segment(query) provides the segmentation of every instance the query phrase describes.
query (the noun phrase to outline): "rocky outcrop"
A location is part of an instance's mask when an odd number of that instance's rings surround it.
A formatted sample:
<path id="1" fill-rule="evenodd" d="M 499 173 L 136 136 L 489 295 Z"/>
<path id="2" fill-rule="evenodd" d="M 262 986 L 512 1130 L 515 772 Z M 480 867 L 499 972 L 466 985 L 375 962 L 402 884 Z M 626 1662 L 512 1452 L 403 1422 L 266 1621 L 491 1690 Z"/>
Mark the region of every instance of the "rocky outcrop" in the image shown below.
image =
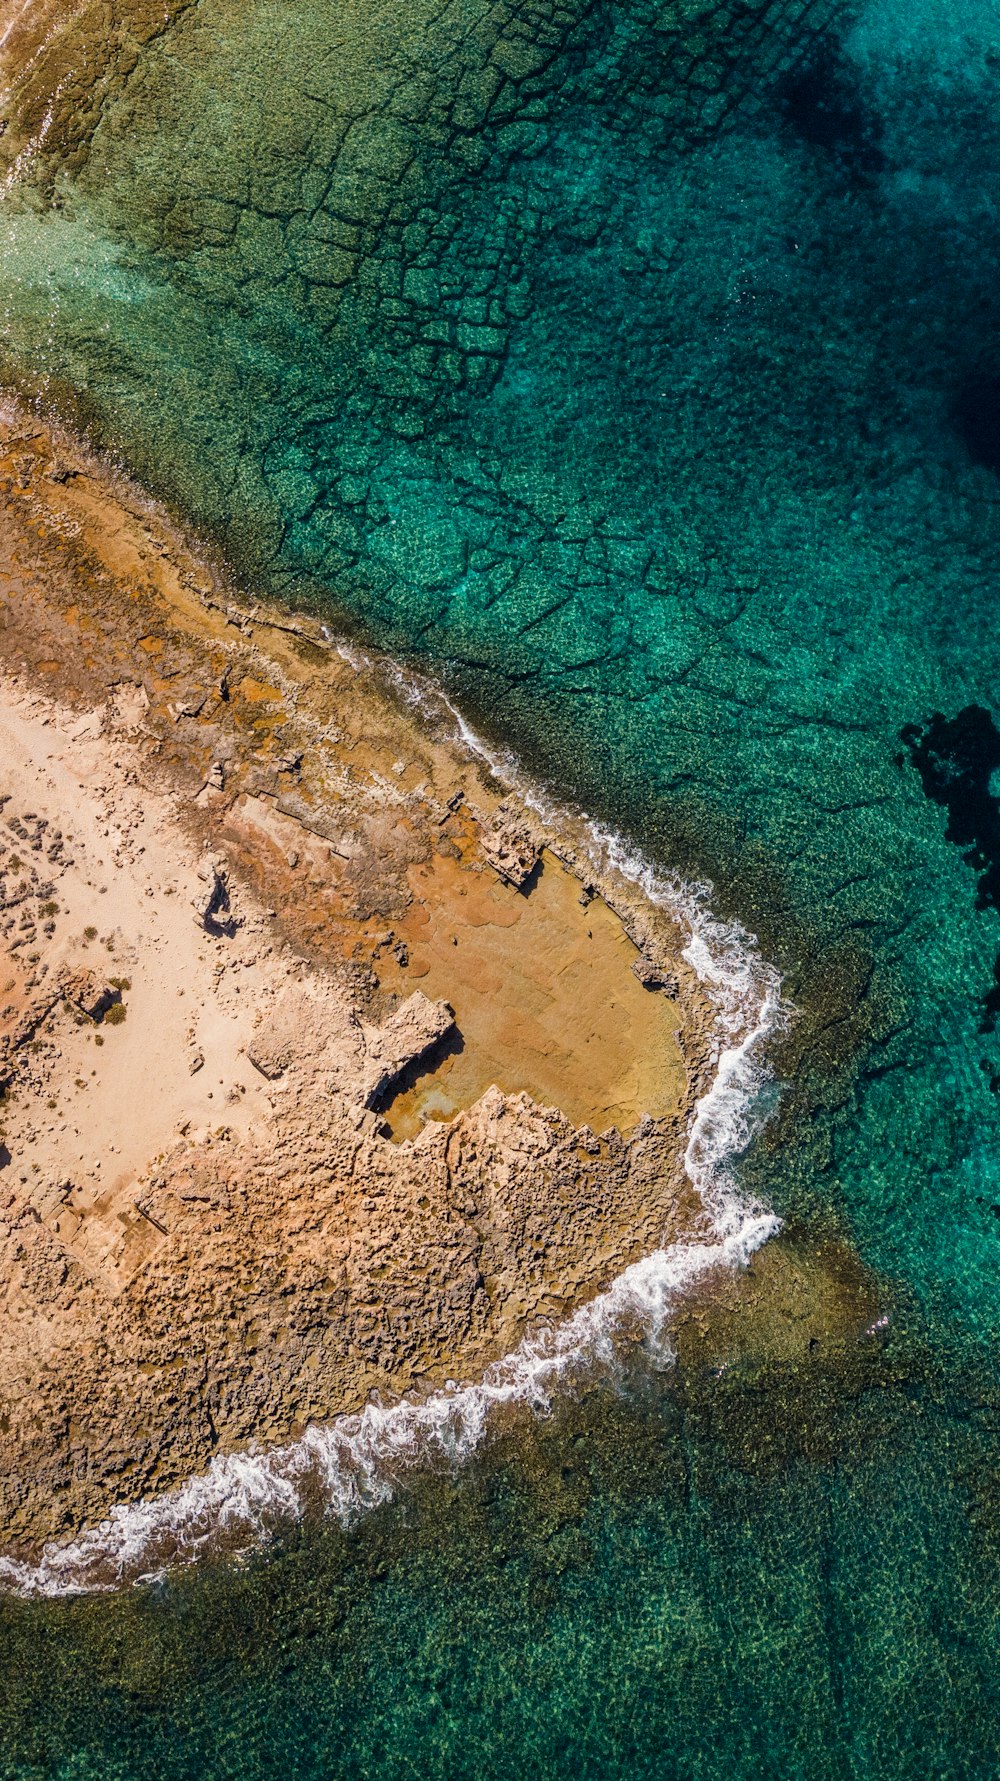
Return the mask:
<path id="1" fill-rule="evenodd" d="M 661 1130 L 633 1143 L 584 1137 L 559 1115 L 495 1092 L 449 1126 L 429 1126 L 417 1144 L 395 1148 L 357 1117 L 334 1112 L 326 1070 L 298 1064 L 289 1067 L 279 1141 L 265 1150 L 242 1149 L 222 1133 L 178 1144 L 135 1196 L 136 1229 L 145 1232 L 145 1258 L 123 1291 L 111 1298 L 58 1231 L 59 1209 L 43 1220 L 30 1201 L 0 1194 L 0 1324 L 20 1332 L 20 1360 L 7 1348 L 0 1369 L 0 1409 L 5 1429 L 0 1486 L 0 1527 L 6 1540 L 25 1543 L 102 1515 L 112 1501 L 165 1489 L 225 1450 L 252 1439 L 271 1441 L 361 1403 L 374 1387 L 391 1393 L 450 1375 L 475 1373 L 534 1321 L 561 1317 L 641 1252 L 694 1219 L 673 1130 Z"/>
<path id="2" fill-rule="evenodd" d="M 455 1030 L 454 1010 L 444 1001 L 432 1002 L 418 989 L 378 1029 L 365 1028 L 366 1051 L 361 1093 L 366 1107 L 376 1106 L 399 1076 L 410 1066 L 419 1062 Z"/>
<path id="3" fill-rule="evenodd" d="M 0 1539 L 24 1547 L 182 1479 L 224 1450 L 285 1439 L 306 1424 L 359 1406 L 374 1387 L 389 1394 L 481 1370 L 538 1321 L 565 1316 L 642 1252 L 699 1221 L 682 1163 L 685 1123 L 709 1053 L 709 1014 L 670 919 L 622 881 L 594 877 L 582 834 L 560 834 L 559 855 L 578 876 L 541 919 L 534 877 L 547 835 L 477 762 L 398 703 L 391 683 L 349 667 L 326 647 L 319 627 L 223 599 L 166 523 L 126 490 L 112 491 L 65 441 L 53 479 L 47 435 L 30 421 L 0 454 L 0 671 L 32 691 L 10 735 L 28 750 L 35 721 L 37 801 L 8 796 L 13 754 L 0 761 L 0 920 L 11 971 L 0 1013 L 8 1091 L 0 1164 Z M 674 958 L 688 1072 L 663 1116 L 599 1135 L 526 1095 L 490 1090 L 448 1122 L 431 1119 L 411 1142 L 390 1143 L 378 1104 L 462 1028 L 458 1003 L 416 986 L 432 960 L 470 958 L 463 978 L 503 1019 L 507 984 L 470 936 L 504 933 L 507 959 L 534 943 L 539 956 L 512 1030 L 573 1060 L 574 1033 L 540 1025 L 570 929 L 583 985 L 601 915 L 613 928 L 600 981 L 633 993 L 623 923 L 650 960 Z M 657 1042 L 674 1044 L 667 999 Z M 107 1031 L 106 998 L 129 1015 Z"/>
<path id="4" fill-rule="evenodd" d="M 238 924 L 232 910 L 228 869 L 223 859 L 207 859 L 200 868 L 198 876 L 202 887 L 192 902 L 199 924 L 208 932 L 214 934 L 225 933 L 232 936 Z"/>
<path id="5" fill-rule="evenodd" d="M 680 986 L 677 972 L 669 967 L 652 961 L 641 955 L 633 963 L 631 969 L 638 980 L 646 989 L 663 991 L 670 995 L 677 995 Z"/>
<path id="6" fill-rule="evenodd" d="M 542 843 L 523 811 L 505 799 L 483 825 L 481 843 L 483 856 L 503 880 L 519 888 L 525 884 L 537 867 L 542 852 Z"/>

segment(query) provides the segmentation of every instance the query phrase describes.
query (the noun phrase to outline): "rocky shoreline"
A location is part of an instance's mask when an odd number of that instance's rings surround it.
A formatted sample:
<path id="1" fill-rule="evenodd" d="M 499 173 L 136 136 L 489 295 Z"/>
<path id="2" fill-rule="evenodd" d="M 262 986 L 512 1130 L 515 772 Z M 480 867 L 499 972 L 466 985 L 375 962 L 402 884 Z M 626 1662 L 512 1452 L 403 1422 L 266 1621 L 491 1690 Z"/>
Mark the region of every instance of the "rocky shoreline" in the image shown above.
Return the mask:
<path id="1" fill-rule="evenodd" d="M 174 1483 L 249 1440 L 277 1441 L 366 1400 L 474 1372 L 511 1348 L 531 1324 L 565 1316 L 643 1253 L 704 1223 L 682 1161 L 690 1112 L 713 1067 L 712 1011 L 671 917 L 617 873 L 597 875 L 570 820 L 556 833 L 458 742 L 446 708 L 417 709 L 380 669 L 338 655 L 317 623 L 238 602 L 140 493 L 26 415 L 10 410 L 0 433 L 0 671 L 3 677 L 2 923 L 10 964 L 0 1010 L 4 1143 L 0 1173 L 0 1540 L 21 1550 Z M 392 1130 L 393 1106 L 408 1104 L 410 1138 Z"/>

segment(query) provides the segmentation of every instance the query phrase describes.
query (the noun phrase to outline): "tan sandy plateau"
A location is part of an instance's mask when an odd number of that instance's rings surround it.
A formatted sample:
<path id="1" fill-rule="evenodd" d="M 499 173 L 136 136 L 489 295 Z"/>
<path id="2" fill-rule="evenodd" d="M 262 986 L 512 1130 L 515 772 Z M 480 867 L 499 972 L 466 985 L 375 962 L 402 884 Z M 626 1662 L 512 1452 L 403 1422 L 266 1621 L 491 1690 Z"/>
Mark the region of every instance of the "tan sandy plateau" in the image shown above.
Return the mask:
<path id="1" fill-rule="evenodd" d="M 709 1009 L 669 917 L 616 877 L 596 879 L 571 823 L 552 833 L 453 738 L 447 711 L 407 704 L 378 665 L 354 666 L 326 642 L 319 624 L 236 602 L 152 505 L 13 408 L 0 427 L 0 1482 L 0 1540 L 22 1548 L 181 1479 L 241 1442 L 277 1440 L 383 1392 L 477 1371 L 539 1320 L 562 1317 L 643 1252 L 700 1224 L 681 1160 L 690 1111 L 711 1070 Z"/>

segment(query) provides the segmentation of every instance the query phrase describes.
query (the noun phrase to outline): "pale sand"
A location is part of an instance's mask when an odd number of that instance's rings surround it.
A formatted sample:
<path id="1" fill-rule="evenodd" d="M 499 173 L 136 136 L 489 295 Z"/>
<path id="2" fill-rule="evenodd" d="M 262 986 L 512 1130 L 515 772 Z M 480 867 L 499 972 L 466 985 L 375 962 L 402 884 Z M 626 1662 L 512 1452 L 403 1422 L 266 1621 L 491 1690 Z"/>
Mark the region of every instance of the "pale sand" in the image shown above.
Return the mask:
<path id="1" fill-rule="evenodd" d="M 28 811 L 62 831 L 71 866 L 44 864 L 56 931 L 48 938 L 39 921 L 31 948 L 10 953 L 11 969 L 4 981 L 0 1037 L 14 1028 L 24 1009 L 70 971 L 127 979 L 126 1018 L 120 1025 L 50 1017 L 5 1121 L 12 1175 L 39 1207 L 62 1207 L 52 1225 L 91 1266 L 109 1268 L 108 1253 L 137 1218 L 129 1190 L 183 1132 L 225 1123 L 238 1139 L 257 1137 L 272 1114 L 269 1086 L 245 1055 L 259 1011 L 289 970 L 268 959 L 259 917 L 238 948 L 222 947 L 198 922 L 193 905 L 204 889 L 196 855 L 177 830 L 168 799 L 138 787 L 134 751 L 120 737 L 113 749 L 101 735 L 99 713 L 77 718 L 7 682 L 0 682 L 0 793 L 10 797 L 0 824 L 0 867 L 13 891 L 25 875 L 9 869 L 12 856 L 28 867 L 36 860 L 6 825 Z"/>

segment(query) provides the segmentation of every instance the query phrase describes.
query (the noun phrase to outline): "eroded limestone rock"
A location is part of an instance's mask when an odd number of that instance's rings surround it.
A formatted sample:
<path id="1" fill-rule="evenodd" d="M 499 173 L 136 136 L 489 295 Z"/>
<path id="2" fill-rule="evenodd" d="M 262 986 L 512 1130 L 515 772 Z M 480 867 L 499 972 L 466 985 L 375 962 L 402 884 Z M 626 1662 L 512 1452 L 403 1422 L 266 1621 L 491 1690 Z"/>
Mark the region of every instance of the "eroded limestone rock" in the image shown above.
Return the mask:
<path id="1" fill-rule="evenodd" d="M 483 856 L 503 880 L 517 887 L 523 886 L 536 868 L 541 855 L 542 846 L 525 817 L 524 812 L 505 799 L 484 824 L 480 843 Z"/>
<path id="2" fill-rule="evenodd" d="M 454 1010 L 444 1001 L 431 1001 L 418 989 L 401 1005 L 381 1028 L 365 1028 L 366 1050 L 362 1094 L 366 1106 L 375 1105 L 407 1067 L 419 1061 L 455 1029 Z"/>

